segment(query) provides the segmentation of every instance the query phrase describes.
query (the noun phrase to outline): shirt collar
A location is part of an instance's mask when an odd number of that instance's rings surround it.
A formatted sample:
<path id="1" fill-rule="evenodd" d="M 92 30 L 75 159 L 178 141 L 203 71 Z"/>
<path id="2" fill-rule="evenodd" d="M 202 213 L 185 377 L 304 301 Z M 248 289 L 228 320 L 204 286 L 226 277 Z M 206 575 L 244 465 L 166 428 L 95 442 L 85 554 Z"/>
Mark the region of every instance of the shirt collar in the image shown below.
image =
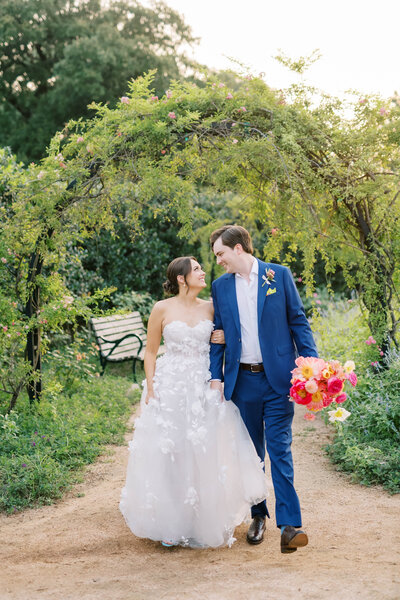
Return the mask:
<path id="1" fill-rule="evenodd" d="M 253 262 L 251 270 L 249 276 L 250 274 L 250 279 L 253 279 L 255 275 L 257 277 L 258 277 L 259 269 L 259 267 L 257 259 L 254 256 L 253 258 Z M 239 273 L 235 273 L 235 277 L 241 279 L 245 279 Z"/>

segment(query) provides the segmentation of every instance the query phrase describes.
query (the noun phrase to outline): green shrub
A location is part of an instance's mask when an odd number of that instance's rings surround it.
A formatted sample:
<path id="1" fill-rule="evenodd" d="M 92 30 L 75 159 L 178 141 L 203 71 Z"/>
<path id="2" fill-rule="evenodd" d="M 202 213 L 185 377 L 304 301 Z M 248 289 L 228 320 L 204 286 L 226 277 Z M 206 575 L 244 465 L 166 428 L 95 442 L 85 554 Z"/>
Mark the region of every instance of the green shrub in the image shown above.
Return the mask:
<path id="1" fill-rule="evenodd" d="M 349 419 L 339 426 L 337 434 L 332 444 L 327 447 L 328 453 L 331 458 L 337 465 L 339 470 L 351 472 L 354 480 L 366 485 L 379 484 L 392 493 L 400 493 L 400 357 L 395 357 L 392 361 L 389 369 L 376 371 L 372 369 L 367 370 L 360 378 L 357 387 L 352 390 L 345 406 L 351 413 Z"/>
<path id="2" fill-rule="evenodd" d="M 113 295 L 112 299 L 116 308 L 121 309 L 125 309 L 131 311 L 139 311 L 140 314 L 145 324 L 147 324 L 151 311 L 156 301 L 149 293 L 143 292 L 139 293 L 132 290 L 122 293 L 117 293 Z"/>
<path id="3" fill-rule="evenodd" d="M 126 422 L 131 410 L 132 401 L 137 399 L 139 392 L 135 393 L 134 398 L 126 396 L 130 384 L 129 380 L 108 376 L 101 378 L 95 378 L 88 381 L 81 381 L 80 388 L 69 395 L 64 390 L 60 395 L 55 394 L 49 399 L 43 399 L 41 403 L 32 409 L 26 397 L 21 400 L 19 412 L 0 417 L 0 427 L 2 435 L 2 443 L 0 449 L 0 510 L 10 512 L 30 506 L 50 503 L 61 495 L 79 476 L 79 469 L 85 465 L 94 461 L 101 452 L 105 444 L 118 444 L 123 442 L 123 436 L 126 430 Z"/>

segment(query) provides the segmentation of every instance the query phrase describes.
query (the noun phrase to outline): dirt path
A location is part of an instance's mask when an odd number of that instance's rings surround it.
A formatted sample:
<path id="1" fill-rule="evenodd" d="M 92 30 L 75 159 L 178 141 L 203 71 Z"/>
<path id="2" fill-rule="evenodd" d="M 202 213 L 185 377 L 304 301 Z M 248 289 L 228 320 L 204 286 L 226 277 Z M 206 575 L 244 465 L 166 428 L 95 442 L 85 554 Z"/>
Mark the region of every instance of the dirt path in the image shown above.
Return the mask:
<path id="1" fill-rule="evenodd" d="M 159 600 L 163 599 L 218 600 L 333 599 L 400 600 L 400 496 L 391 497 L 379 489 L 364 488 L 350 483 L 346 477 L 335 472 L 321 448 L 327 441 L 329 433 L 318 417 L 311 425 L 303 420 L 300 408 L 295 417 L 293 446 L 296 472 L 296 484 L 302 503 L 304 524 L 310 539 L 309 546 L 290 555 L 282 555 L 279 550 L 279 533 L 271 518 L 263 545 L 252 547 L 245 542 L 246 524 L 236 530 L 237 541 L 231 549 L 201 550 L 177 548 L 168 550 L 153 542 L 135 538 L 126 527 L 118 508 L 119 493 L 124 482 L 127 453 L 126 447 L 118 447 L 88 469 L 84 484 L 78 485 L 68 497 L 54 506 L 29 511 L 9 517 L 0 516 L 0 600 Z"/>

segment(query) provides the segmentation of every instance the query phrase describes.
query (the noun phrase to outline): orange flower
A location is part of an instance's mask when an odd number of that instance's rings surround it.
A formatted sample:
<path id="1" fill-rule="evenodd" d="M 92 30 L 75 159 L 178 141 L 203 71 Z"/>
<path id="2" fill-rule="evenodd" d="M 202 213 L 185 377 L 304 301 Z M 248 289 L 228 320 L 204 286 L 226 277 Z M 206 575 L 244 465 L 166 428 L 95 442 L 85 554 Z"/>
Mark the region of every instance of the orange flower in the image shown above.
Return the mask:
<path id="1" fill-rule="evenodd" d="M 317 391 L 316 393 L 312 394 L 312 398 L 311 402 L 307 405 L 307 409 L 311 411 L 318 411 L 325 407 L 324 406 L 323 396 L 321 392 Z"/>

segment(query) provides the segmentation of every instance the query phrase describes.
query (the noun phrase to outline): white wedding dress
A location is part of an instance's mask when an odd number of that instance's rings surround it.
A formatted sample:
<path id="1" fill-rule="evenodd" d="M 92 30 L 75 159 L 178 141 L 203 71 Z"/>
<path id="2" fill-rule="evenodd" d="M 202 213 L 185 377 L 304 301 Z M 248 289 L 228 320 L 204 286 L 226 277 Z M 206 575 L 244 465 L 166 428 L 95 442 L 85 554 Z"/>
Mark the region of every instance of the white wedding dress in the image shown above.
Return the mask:
<path id="1" fill-rule="evenodd" d="M 234 530 L 246 517 L 252 504 L 260 503 L 266 496 L 266 481 L 260 460 L 236 406 L 230 401 L 221 402 L 220 393 L 209 388 L 209 340 L 214 324 L 209 320 L 203 320 L 193 327 L 177 320 L 166 324 L 163 335 L 167 349 L 165 354 L 157 359 L 154 381 L 154 398 L 145 405 L 146 383 L 143 391 L 141 403 L 141 415 L 136 419 L 133 439 L 129 444 L 130 453 L 125 486 L 121 492 L 120 509 L 131 531 L 139 537 L 168 541 L 177 545 L 197 547 L 215 547 L 235 542 Z"/>

